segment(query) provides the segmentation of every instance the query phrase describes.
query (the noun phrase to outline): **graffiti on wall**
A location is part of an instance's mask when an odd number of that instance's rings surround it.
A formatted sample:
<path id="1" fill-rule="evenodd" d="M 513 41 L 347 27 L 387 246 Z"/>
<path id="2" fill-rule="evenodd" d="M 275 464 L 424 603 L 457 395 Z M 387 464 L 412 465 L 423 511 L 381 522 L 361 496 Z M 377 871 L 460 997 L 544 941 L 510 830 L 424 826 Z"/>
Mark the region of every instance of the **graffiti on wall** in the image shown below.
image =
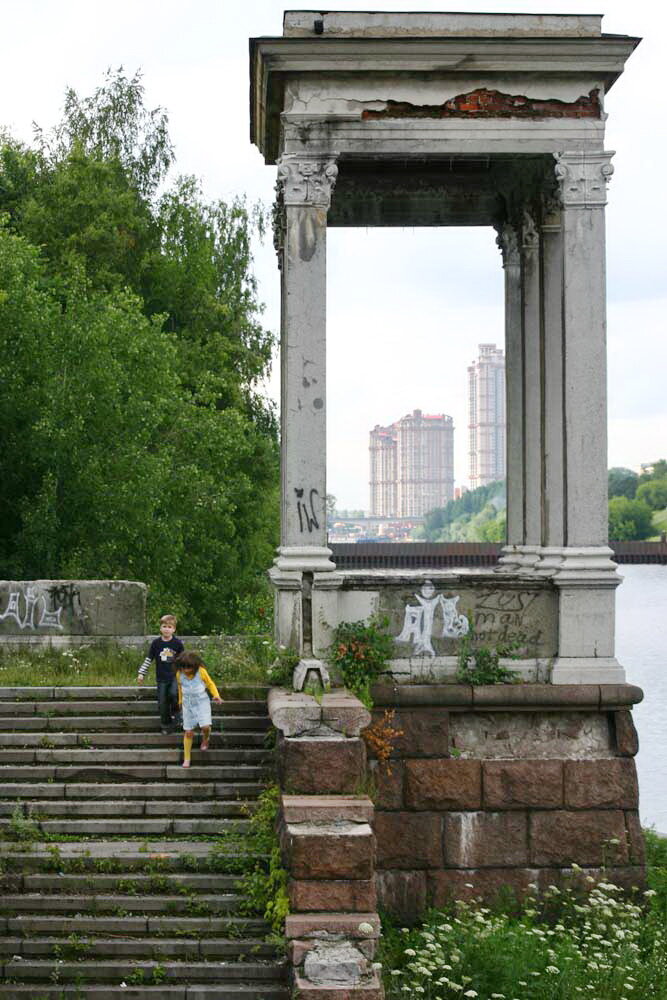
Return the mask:
<path id="1" fill-rule="evenodd" d="M 440 628 L 439 635 L 443 638 L 460 638 L 469 632 L 469 622 L 466 616 L 458 612 L 457 607 L 459 596 L 449 598 L 436 594 L 435 588 L 431 580 L 426 580 L 422 586 L 419 594 L 415 594 L 418 605 L 406 604 L 402 632 L 396 637 L 395 642 L 412 643 L 414 654 L 436 656 L 432 644 L 436 620 L 436 613 L 440 611 Z"/>
<path id="2" fill-rule="evenodd" d="M 305 491 L 304 488 L 294 488 L 297 500 L 297 509 L 301 534 L 306 530 L 311 534 L 314 529 L 319 529 L 319 522 L 315 510 L 315 497 L 319 497 L 319 492 L 316 488 L 311 488 L 304 500 Z"/>
<path id="3" fill-rule="evenodd" d="M 71 584 L 51 587 L 45 590 L 33 584 L 27 584 L 9 592 L 5 609 L 0 614 L 0 623 L 7 621 L 14 622 L 21 631 L 48 628 L 64 629 L 61 619 L 64 610 L 76 615 L 80 613 L 81 609 L 78 590 Z"/>

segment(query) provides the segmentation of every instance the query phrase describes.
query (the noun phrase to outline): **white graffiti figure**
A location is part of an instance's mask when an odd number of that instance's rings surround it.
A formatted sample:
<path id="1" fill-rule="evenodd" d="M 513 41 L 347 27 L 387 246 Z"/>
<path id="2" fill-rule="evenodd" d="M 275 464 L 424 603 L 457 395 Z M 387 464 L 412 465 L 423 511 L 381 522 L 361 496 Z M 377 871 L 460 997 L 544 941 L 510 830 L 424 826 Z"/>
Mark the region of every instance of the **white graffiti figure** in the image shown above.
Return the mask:
<path id="1" fill-rule="evenodd" d="M 413 642 L 414 654 L 435 656 L 432 642 L 435 613 L 439 607 L 442 611 L 442 629 L 440 634 L 444 638 L 460 638 L 469 632 L 469 622 L 466 616 L 457 612 L 458 597 L 446 598 L 442 595 L 436 595 L 435 588 L 430 580 L 426 580 L 422 586 L 420 594 L 415 594 L 419 606 L 406 604 L 403 628 L 395 642 Z"/>
<path id="2" fill-rule="evenodd" d="M 27 586 L 24 591 L 11 591 L 9 595 L 6 609 L 0 616 L 0 622 L 10 619 L 15 621 L 21 630 L 32 629 L 39 627 L 63 628 L 60 619 L 63 610 L 62 606 L 52 610 L 48 609 L 46 596 L 39 588 Z M 39 623 L 35 624 L 35 612 L 41 601 L 41 613 Z M 23 598 L 25 609 L 23 616 L 21 616 L 21 598 Z"/>

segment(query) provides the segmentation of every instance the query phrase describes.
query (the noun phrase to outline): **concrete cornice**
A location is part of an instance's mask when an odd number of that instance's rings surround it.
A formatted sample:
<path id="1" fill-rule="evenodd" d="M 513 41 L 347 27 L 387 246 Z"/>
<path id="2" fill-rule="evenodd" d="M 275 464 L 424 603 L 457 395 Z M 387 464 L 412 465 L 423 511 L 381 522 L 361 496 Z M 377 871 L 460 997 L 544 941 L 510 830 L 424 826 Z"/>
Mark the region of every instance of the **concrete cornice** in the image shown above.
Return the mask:
<path id="1" fill-rule="evenodd" d="M 591 77 L 598 79 L 606 93 L 621 74 L 625 63 L 639 42 L 640 38 L 618 35 L 601 35 L 597 37 L 391 37 L 263 37 L 250 39 L 250 97 L 251 141 L 257 145 L 267 161 L 272 162 L 278 154 L 279 121 L 283 106 L 283 90 L 286 77 L 313 73 L 329 77 L 340 74 L 361 78 L 388 73 L 395 77 L 428 73 L 447 78 L 482 74 L 492 80 L 494 75 L 538 74 L 548 82 L 549 77 L 580 78 L 588 84 L 582 87 L 582 93 L 588 93 Z"/>

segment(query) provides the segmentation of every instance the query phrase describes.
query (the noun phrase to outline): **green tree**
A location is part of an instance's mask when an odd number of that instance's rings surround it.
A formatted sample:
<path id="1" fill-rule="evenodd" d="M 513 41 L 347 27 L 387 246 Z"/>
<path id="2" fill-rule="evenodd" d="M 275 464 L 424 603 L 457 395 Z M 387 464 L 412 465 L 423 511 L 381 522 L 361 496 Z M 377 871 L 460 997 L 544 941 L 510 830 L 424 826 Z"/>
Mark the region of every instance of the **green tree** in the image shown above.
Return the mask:
<path id="1" fill-rule="evenodd" d="M 637 473 L 629 469 L 622 467 L 614 467 L 608 470 L 608 489 L 609 497 L 620 496 L 624 496 L 630 499 L 634 498 L 636 492 L 639 477 Z"/>
<path id="2" fill-rule="evenodd" d="M 613 541 L 640 540 L 649 538 L 653 533 L 651 508 L 640 499 L 629 499 L 625 497 L 613 497 L 609 503 L 609 538 Z"/>
<path id="3" fill-rule="evenodd" d="M 636 498 L 643 501 L 653 510 L 661 510 L 667 507 L 667 477 L 662 477 L 649 480 L 640 484 L 637 490 Z"/>
<path id="4" fill-rule="evenodd" d="M 0 330 L 5 440 L 1 457 L 3 509 L 9 513 L 0 529 L 0 558 L 5 576 L 122 576 L 150 583 L 152 606 L 177 610 L 189 630 L 234 629 L 259 591 L 277 539 L 278 463 L 276 417 L 259 390 L 271 357 L 272 337 L 263 327 L 252 270 L 251 235 L 263 222 L 240 201 L 207 203 L 194 179 L 181 178 L 159 197 L 157 191 L 173 158 L 164 111 L 145 111 L 139 75 L 129 80 L 119 71 L 88 99 L 67 92 L 63 121 L 50 133 L 38 132 L 36 149 L 27 148 L 5 136 L 0 139 L 0 211 L 7 213 L 7 225 L 0 232 Z"/>

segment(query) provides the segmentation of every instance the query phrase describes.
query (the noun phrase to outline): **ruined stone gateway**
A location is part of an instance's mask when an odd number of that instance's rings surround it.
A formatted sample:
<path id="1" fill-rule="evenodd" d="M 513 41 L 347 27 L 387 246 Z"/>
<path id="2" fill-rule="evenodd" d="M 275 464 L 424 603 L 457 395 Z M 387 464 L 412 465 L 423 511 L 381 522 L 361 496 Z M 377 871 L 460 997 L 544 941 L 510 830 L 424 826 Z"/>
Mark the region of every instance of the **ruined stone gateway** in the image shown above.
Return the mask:
<path id="1" fill-rule="evenodd" d="M 326 652 L 334 626 L 379 612 L 389 616 L 396 643 L 389 686 L 378 692 L 376 704 L 396 707 L 405 733 L 391 781 L 380 778 L 376 805 L 321 803 L 316 793 L 351 793 L 367 770 L 358 724 L 341 728 L 339 707 L 323 705 L 315 728 L 304 721 L 316 710 L 303 698 L 291 701 L 305 723 L 287 732 L 276 704 L 273 720 L 282 732 L 281 765 L 285 787 L 310 797 L 285 806 L 285 855 L 292 872 L 292 954 L 301 993 L 320 995 L 327 980 L 325 953 L 308 962 L 315 940 L 343 935 L 348 979 L 337 988 L 377 991 L 368 942 L 354 927 L 364 924 L 373 940 L 375 894 L 399 912 L 413 914 L 472 883 L 489 894 L 505 883 L 521 891 L 528 881 L 555 880 L 573 862 L 600 869 L 603 842 L 619 842 L 615 875 L 624 883 L 640 877 L 642 860 L 630 708 L 642 694 L 628 685 L 614 652 L 614 591 L 620 580 L 607 543 L 605 276 L 605 208 L 613 154 L 604 147 L 605 97 L 639 39 L 602 33 L 598 15 L 286 12 L 283 37 L 251 40 L 251 136 L 269 164 L 277 164 L 275 238 L 282 275 L 282 540 L 271 574 L 276 593 L 276 638 L 316 665 Z M 326 537 L 326 231 L 331 226 L 493 226 L 505 275 L 507 387 L 508 538 L 497 571 L 338 571 Z M 474 689 L 452 684 L 457 645 L 471 623 L 493 644 L 513 629 L 527 635 L 519 671 L 529 685 Z M 334 859 L 335 829 L 347 830 L 348 846 Z"/>

